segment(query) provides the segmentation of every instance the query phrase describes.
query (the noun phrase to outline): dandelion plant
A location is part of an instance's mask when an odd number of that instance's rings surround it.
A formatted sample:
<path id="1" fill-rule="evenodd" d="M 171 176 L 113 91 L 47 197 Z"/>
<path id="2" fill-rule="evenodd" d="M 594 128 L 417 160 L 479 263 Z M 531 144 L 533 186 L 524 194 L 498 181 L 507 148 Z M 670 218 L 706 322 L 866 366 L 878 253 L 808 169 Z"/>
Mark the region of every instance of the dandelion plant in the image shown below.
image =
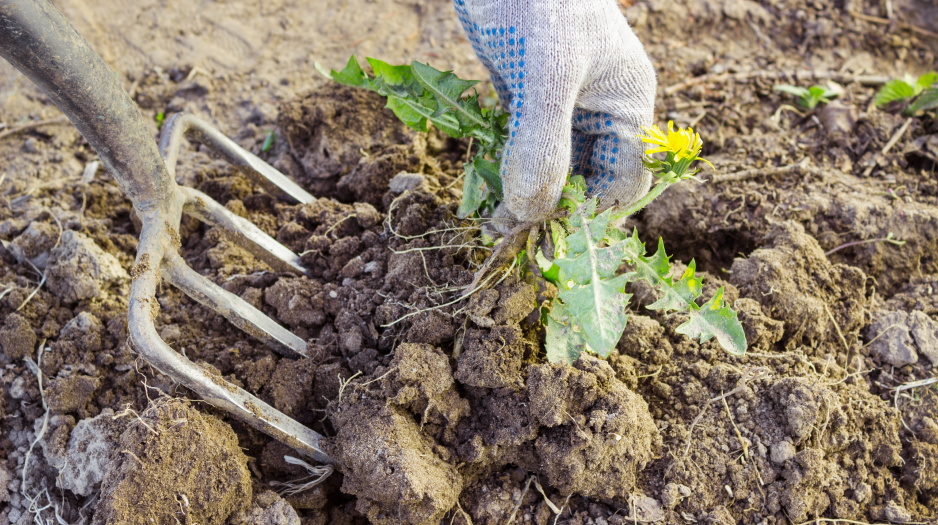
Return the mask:
<path id="1" fill-rule="evenodd" d="M 643 129 L 642 141 L 655 146 L 646 152 L 642 160 L 658 181 L 645 197 L 622 209 L 611 208 L 598 214 L 598 198 L 587 198 L 584 177 L 573 174 L 565 187 L 558 208 L 568 211 L 566 217 L 547 222 L 553 248 L 549 256 L 538 249 L 533 255 L 545 279 L 557 285 L 559 293 L 543 313 L 547 334 L 547 356 L 550 361 L 573 362 L 584 350 L 605 357 L 614 349 L 624 330 L 630 294 L 625 291 L 628 283 L 645 279 L 660 296 L 648 309 L 688 316 L 677 332 L 705 342 L 714 337 L 725 350 L 738 355 L 746 350 L 746 339 L 735 312 L 724 303 L 722 287 L 712 298 L 700 305 L 696 303 L 703 290 L 692 260 L 681 277 L 672 275 L 672 266 L 660 238 L 656 252 L 649 256 L 636 231 L 629 234 L 610 226 L 641 209 L 675 183 L 695 178 L 697 161 L 711 164 L 700 156 L 703 142 L 691 128 L 679 129 L 669 122 L 666 133 L 657 126 Z M 507 113 L 499 109 L 482 108 L 473 89 L 477 81 L 462 80 L 449 71 L 440 71 L 420 62 L 396 66 L 368 57 L 374 76 L 367 75 L 353 55 L 344 69 L 326 74 L 336 82 L 373 91 L 387 98 L 387 105 L 403 123 L 416 130 L 426 131 L 431 124 L 454 138 L 470 138 L 478 146 L 472 160 L 465 163 L 463 197 L 458 213 L 460 219 L 494 206 L 502 197 L 502 182 L 499 175 L 500 154 L 507 140 Z M 620 271 L 624 263 L 629 270 Z"/>

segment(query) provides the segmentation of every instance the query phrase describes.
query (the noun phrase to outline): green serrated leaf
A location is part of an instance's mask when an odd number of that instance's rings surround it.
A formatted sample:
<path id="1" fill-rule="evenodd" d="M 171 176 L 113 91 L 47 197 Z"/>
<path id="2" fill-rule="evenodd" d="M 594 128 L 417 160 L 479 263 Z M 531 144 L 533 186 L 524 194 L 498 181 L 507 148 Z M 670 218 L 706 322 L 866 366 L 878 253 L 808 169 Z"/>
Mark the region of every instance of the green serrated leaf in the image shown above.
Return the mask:
<path id="1" fill-rule="evenodd" d="M 454 111 L 460 121 L 466 119 L 474 125 L 484 128 L 490 127 L 483 117 L 477 99 L 473 99 L 474 105 L 461 98 L 462 93 L 477 84 L 477 81 L 469 81 L 461 79 L 451 72 L 445 72 L 437 70 L 428 65 L 414 61 L 411 65 L 414 76 L 423 87 L 432 93 L 438 104 L 438 108 L 434 116 L 440 116 L 446 111 Z"/>
<path id="2" fill-rule="evenodd" d="M 405 98 L 389 95 L 387 99 L 386 107 L 392 111 L 404 124 L 415 130 L 425 132 L 427 131 L 427 125 L 428 115 L 432 113 L 419 104 Z"/>
<path id="3" fill-rule="evenodd" d="M 589 284 L 575 286 L 569 290 L 561 290 L 559 295 L 569 315 L 573 317 L 581 330 L 582 338 L 594 352 L 603 357 L 607 356 L 615 347 L 623 332 L 627 319 L 626 308 L 631 295 L 624 292 L 624 288 L 628 281 L 626 275 L 609 279 L 594 278 Z"/>
<path id="4" fill-rule="evenodd" d="M 465 164 L 464 169 L 465 170 L 462 200 L 457 211 L 457 217 L 461 219 L 465 218 L 473 214 L 482 206 L 485 196 L 483 190 L 484 181 L 475 170 L 472 164 Z"/>
<path id="5" fill-rule="evenodd" d="M 368 77 L 360 66 L 354 54 L 349 59 L 345 68 L 341 71 L 331 70 L 330 78 L 338 83 L 354 87 L 364 87 Z"/>
<path id="6" fill-rule="evenodd" d="M 555 302 L 552 310 L 546 317 L 547 325 L 545 346 L 548 361 L 554 363 L 573 363 L 586 348 L 586 344 L 581 335 L 576 329 L 574 321 L 568 313 L 562 303 Z"/>
<path id="7" fill-rule="evenodd" d="M 374 58 L 365 58 L 371 67 L 376 79 L 380 79 L 384 83 L 389 86 L 398 86 L 409 87 L 414 84 L 415 79 L 410 66 L 404 65 L 395 66 Z"/>
<path id="8" fill-rule="evenodd" d="M 657 301 L 646 307 L 650 310 L 666 310 L 683 311 L 687 310 L 702 293 L 702 281 L 694 275 L 696 270 L 695 261 L 692 260 L 688 265 L 683 275 L 677 282 L 673 282 L 670 278 L 665 278 L 659 290 L 663 293 Z"/>
<path id="9" fill-rule="evenodd" d="M 915 95 L 915 89 L 906 81 L 898 79 L 894 79 L 887 82 L 876 94 L 874 100 L 874 105 L 881 106 L 899 100 L 905 100 L 909 99 Z"/>
<path id="10" fill-rule="evenodd" d="M 922 93 L 907 109 L 905 114 L 912 115 L 918 113 L 919 111 L 923 111 L 938 107 L 938 88 L 929 88 Z"/>
<path id="11" fill-rule="evenodd" d="M 658 249 L 652 257 L 646 257 L 645 245 L 639 240 L 636 228 L 632 235 L 619 244 L 623 245 L 625 261 L 635 266 L 635 271 L 628 273 L 630 281 L 643 279 L 656 288 L 664 282 L 670 285 L 670 278 L 671 266 L 669 261 L 670 257 L 666 254 L 663 242 L 659 237 Z"/>
<path id="12" fill-rule="evenodd" d="M 473 166 L 476 172 L 486 183 L 490 191 L 494 194 L 497 199 L 501 200 L 503 197 L 502 182 L 499 171 L 500 164 L 497 162 L 492 162 L 477 156 L 473 162 Z"/>
<path id="13" fill-rule="evenodd" d="M 720 345 L 727 351 L 735 355 L 743 355 L 747 348 L 747 344 L 744 332 L 735 311 L 724 305 L 723 296 L 724 291 L 722 286 L 710 301 L 700 307 L 693 305 L 689 311 L 690 319 L 678 327 L 675 331 L 692 338 L 699 337 L 702 343 L 716 337 Z"/>

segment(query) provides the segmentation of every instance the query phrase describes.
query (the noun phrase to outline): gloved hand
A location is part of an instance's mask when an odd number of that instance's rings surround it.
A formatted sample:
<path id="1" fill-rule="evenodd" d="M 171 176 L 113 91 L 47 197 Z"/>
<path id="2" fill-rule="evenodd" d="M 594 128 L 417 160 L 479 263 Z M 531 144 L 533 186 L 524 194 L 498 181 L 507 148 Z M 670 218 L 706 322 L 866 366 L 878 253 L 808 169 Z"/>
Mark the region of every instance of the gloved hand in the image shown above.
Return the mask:
<path id="1" fill-rule="evenodd" d="M 456 11 L 473 48 L 489 71 L 503 107 L 511 113 L 509 141 L 501 155 L 504 200 L 495 216 L 526 222 L 545 218 L 556 209 L 569 169 L 586 177 L 589 196 L 600 196 L 600 208 L 629 204 L 648 193 L 652 176 L 640 161 L 645 148 L 638 137 L 642 126 L 652 126 L 656 84 L 655 71 L 647 55 L 614 0 L 454 0 Z"/>

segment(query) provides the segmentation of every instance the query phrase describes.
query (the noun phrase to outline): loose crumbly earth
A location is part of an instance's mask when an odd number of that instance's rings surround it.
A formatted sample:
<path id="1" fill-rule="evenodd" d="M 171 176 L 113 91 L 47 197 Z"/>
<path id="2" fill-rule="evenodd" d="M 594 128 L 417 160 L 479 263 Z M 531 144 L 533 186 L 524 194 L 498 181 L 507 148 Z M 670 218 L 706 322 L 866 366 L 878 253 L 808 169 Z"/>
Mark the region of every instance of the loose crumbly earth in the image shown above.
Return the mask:
<path id="1" fill-rule="evenodd" d="M 126 299 L 137 241 L 129 204 L 106 172 L 81 180 L 95 154 L 69 124 L 51 124 L 4 136 L 5 128 L 59 115 L 47 99 L 4 62 L 0 67 L 0 395 L 0 522 L 283 524 L 370 523 L 646 523 L 779 524 L 837 520 L 938 523 L 938 389 L 921 381 L 935 378 L 938 365 L 938 124 L 933 117 L 908 118 L 870 105 L 876 87 L 849 81 L 852 76 L 920 74 L 938 63 L 938 4 L 933 0 L 892 0 L 892 23 L 880 1 L 620 0 L 658 69 L 657 121 L 695 126 L 706 142 L 704 154 L 720 171 L 704 185 L 680 184 L 631 220 L 647 242 L 661 235 L 675 258 L 703 270 L 707 297 L 723 285 L 746 331 L 750 351 L 742 358 L 676 334 L 681 316 L 663 317 L 642 307 L 654 300 L 648 287 L 635 286 L 634 311 L 617 350 L 606 361 L 586 356 L 569 366 L 546 363 L 536 307 L 543 297 L 514 270 L 490 288 L 449 306 L 486 256 L 473 225 L 454 219 L 467 143 L 410 131 L 395 121 L 376 96 L 331 85 L 312 66 L 340 67 L 351 53 L 399 62 L 417 59 L 474 79 L 484 77 L 447 0 L 408 3 L 385 0 L 202 2 L 56 1 L 122 78 L 156 131 L 156 114 L 184 110 L 201 115 L 321 198 L 314 204 L 287 206 L 254 187 L 246 176 L 198 146 L 183 147 L 178 179 L 207 193 L 299 253 L 311 277 L 276 274 L 230 242 L 221 231 L 188 219 L 181 225 L 182 253 L 191 266 L 310 341 L 310 359 L 285 359 L 170 287 L 159 290 L 158 331 L 173 348 L 328 437 L 324 445 L 342 467 L 322 484 L 300 492 L 285 491 L 284 483 L 303 483 L 309 472 L 283 458 L 299 454 L 207 405 L 139 358 L 127 340 Z M 845 95 L 811 114 L 798 113 L 773 86 L 804 70 L 844 75 Z M 266 153 L 261 146 L 271 130 L 276 140 Z"/>

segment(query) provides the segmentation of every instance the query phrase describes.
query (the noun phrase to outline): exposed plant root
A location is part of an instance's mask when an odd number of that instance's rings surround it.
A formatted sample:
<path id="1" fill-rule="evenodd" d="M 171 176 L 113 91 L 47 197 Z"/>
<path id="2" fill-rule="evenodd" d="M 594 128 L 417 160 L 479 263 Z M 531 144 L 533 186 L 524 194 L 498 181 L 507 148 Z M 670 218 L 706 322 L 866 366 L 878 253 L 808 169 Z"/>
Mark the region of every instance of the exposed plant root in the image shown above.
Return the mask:
<path id="1" fill-rule="evenodd" d="M 524 488 L 521 493 L 506 524 L 507 525 L 512 525 L 515 519 L 517 513 L 529 489 L 532 482 L 535 478 L 535 476 L 530 476 L 525 484 Z"/>
<path id="2" fill-rule="evenodd" d="M 901 392 L 912 389 L 924 387 L 938 383 L 938 377 L 934 377 L 906 383 L 894 388 L 894 405 L 897 411 L 900 415 L 900 421 L 905 429 L 909 431 L 913 436 L 915 434 L 904 421 L 904 417 L 899 409 L 898 402 Z"/>
<path id="3" fill-rule="evenodd" d="M 334 471 L 334 465 L 324 465 L 314 466 L 300 459 L 290 456 L 284 456 L 285 463 L 300 466 L 307 470 L 309 476 L 295 481 L 287 482 L 281 482 L 273 481 L 271 485 L 283 487 L 280 495 L 292 496 L 314 487 L 327 479 Z"/>
<path id="4" fill-rule="evenodd" d="M 480 270 L 476 272 L 473 280 L 467 288 L 463 291 L 462 296 L 466 297 L 475 292 L 483 281 L 483 279 L 490 269 L 495 268 L 499 268 L 513 260 L 527 245 L 529 234 L 537 232 L 537 223 L 526 223 L 517 226 L 511 230 L 497 246 Z"/>

